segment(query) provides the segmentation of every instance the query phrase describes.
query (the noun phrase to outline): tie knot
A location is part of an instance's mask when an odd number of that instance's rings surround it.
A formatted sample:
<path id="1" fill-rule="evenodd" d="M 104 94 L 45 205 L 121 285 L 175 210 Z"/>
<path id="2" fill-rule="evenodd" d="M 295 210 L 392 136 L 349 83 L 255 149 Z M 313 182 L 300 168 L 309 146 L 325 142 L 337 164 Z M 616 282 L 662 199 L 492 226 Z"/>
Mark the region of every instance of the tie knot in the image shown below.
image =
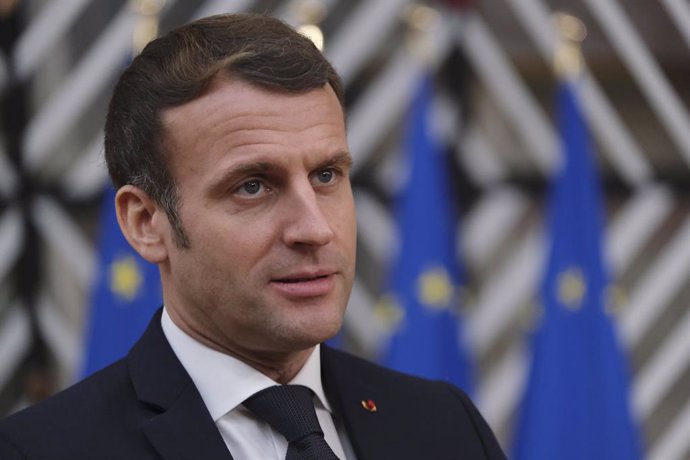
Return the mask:
<path id="1" fill-rule="evenodd" d="M 302 385 L 281 385 L 267 388 L 256 393 L 244 401 L 244 405 L 256 415 L 269 424 L 286 438 L 289 443 L 295 441 L 313 433 L 323 434 L 318 421 L 314 407 L 312 390 Z"/>

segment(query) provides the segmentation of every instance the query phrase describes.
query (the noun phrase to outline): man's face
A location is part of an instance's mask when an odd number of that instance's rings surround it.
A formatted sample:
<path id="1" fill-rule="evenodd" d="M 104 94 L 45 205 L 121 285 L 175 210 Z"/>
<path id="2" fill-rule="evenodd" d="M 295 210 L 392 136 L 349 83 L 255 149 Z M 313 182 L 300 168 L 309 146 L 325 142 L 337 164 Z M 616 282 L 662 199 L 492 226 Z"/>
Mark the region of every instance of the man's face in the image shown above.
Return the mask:
<path id="1" fill-rule="evenodd" d="M 214 347 L 249 360 L 258 354 L 284 353 L 306 349 L 333 336 L 339 329 L 354 278 L 356 239 L 356 219 L 349 177 L 350 162 L 342 109 L 330 86 L 300 94 L 270 92 L 240 81 L 221 80 L 215 83 L 205 95 L 186 104 L 164 111 L 165 145 L 171 170 L 179 188 L 181 220 L 191 245 L 185 249 L 176 247 L 172 238 L 166 239 L 168 258 L 161 266 L 165 303 L 188 332 Z"/>

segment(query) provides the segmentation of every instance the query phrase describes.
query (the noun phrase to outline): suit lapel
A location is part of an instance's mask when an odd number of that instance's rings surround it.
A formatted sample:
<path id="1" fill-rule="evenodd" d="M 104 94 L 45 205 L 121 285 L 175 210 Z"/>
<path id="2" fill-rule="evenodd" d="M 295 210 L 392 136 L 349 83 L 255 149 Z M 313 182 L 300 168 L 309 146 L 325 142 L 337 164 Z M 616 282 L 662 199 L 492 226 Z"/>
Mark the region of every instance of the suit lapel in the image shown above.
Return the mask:
<path id="1" fill-rule="evenodd" d="M 396 439 L 400 434 L 398 429 L 402 415 L 400 404 L 391 404 L 391 389 L 371 381 L 368 375 L 358 374 L 348 363 L 339 352 L 322 345 L 321 349 L 322 363 L 322 377 L 324 389 L 336 415 L 343 423 L 358 460 L 389 458 L 407 458 L 405 451 L 400 453 Z M 370 405 L 367 409 L 362 405 L 370 401 Z"/>
<path id="2" fill-rule="evenodd" d="M 153 445 L 162 457 L 167 460 L 200 459 L 233 459 L 193 384 L 190 384 L 181 393 L 179 399 L 164 412 L 153 418 L 144 427 L 144 431 Z"/>
<path id="3" fill-rule="evenodd" d="M 156 413 L 143 424 L 142 429 L 158 453 L 166 460 L 200 459 L 219 460 L 231 460 L 232 458 L 218 430 L 191 379 L 175 355 L 163 333 L 160 322 L 161 312 L 160 309 L 151 322 L 146 332 L 127 356 L 127 364 L 135 391 L 140 402 L 153 409 Z"/>

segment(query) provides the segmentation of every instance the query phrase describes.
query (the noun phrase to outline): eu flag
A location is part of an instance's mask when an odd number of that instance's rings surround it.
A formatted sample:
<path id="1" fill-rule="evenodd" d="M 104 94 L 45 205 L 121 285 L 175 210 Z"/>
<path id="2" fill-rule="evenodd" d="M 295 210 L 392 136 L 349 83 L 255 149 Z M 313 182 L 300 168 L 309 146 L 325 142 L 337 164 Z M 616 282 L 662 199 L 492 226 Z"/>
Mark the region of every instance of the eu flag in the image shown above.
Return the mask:
<path id="1" fill-rule="evenodd" d="M 162 303 L 162 293 L 158 270 L 156 266 L 145 261 L 131 248 L 121 232 L 116 219 L 114 202 L 115 192 L 112 187 L 108 187 L 101 210 L 98 264 L 91 293 L 89 311 L 86 325 L 83 376 L 87 376 L 124 356 L 143 332 L 154 312 Z"/>
<path id="2" fill-rule="evenodd" d="M 432 116 L 433 84 L 430 76 L 425 76 L 420 83 L 412 102 L 405 129 L 404 150 L 407 176 L 407 181 L 397 201 L 396 216 L 399 228 L 399 251 L 389 274 L 389 293 L 380 307 L 393 312 L 396 328 L 384 353 L 383 362 L 390 367 L 404 372 L 429 378 L 449 381 L 467 390 L 471 390 L 470 368 L 467 356 L 463 353 L 459 301 L 460 269 L 457 257 L 456 242 L 457 216 L 455 198 L 449 175 L 449 160 L 433 129 Z"/>
<path id="3" fill-rule="evenodd" d="M 578 106 L 575 80 L 561 83 L 558 92 L 558 120 L 564 151 L 562 166 L 552 186 L 548 211 L 548 231 L 550 238 L 550 250 L 541 295 L 544 310 L 532 339 L 532 365 L 515 436 L 515 458 L 519 460 L 619 459 L 632 460 L 641 458 L 641 445 L 629 407 L 629 378 L 626 360 L 617 340 L 613 319 L 609 312 L 606 296 L 609 278 L 603 259 L 602 243 L 604 224 L 604 213 L 599 183 L 587 129 Z"/>

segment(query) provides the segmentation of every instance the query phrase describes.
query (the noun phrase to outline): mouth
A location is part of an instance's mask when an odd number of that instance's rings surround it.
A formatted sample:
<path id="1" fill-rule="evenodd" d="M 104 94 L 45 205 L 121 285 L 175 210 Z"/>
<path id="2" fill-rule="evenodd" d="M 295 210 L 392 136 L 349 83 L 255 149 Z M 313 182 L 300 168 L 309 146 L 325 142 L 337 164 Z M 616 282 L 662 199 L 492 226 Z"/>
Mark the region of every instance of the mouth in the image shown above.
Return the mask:
<path id="1" fill-rule="evenodd" d="M 279 282 L 286 283 L 296 283 L 307 282 L 324 278 L 332 275 L 329 274 L 321 274 L 323 275 L 292 276 L 283 278 L 279 278 L 273 281 Z"/>
<path id="2" fill-rule="evenodd" d="M 327 272 L 305 273 L 297 273 L 277 278 L 271 280 L 270 285 L 282 295 L 287 297 L 296 298 L 306 298 L 323 296 L 331 292 L 335 285 L 335 272 Z"/>

